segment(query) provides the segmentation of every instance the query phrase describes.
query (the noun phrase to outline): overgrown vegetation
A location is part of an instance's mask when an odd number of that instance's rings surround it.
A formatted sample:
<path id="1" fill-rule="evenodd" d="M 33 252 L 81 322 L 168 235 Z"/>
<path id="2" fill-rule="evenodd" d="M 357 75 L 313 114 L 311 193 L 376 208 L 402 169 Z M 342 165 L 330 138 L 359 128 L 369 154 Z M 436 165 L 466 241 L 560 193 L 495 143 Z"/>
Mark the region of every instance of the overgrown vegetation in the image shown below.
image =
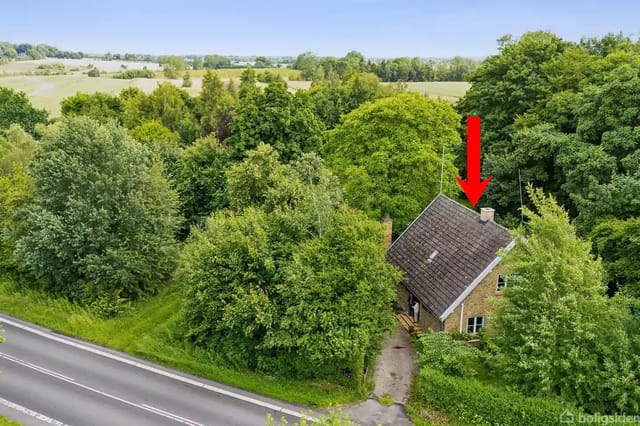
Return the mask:
<path id="1" fill-rule="evenodd" d="M 233 210 L 218 212 L 208 219 L 205 230 L 194 229 L 183 251 L 180 274 L 187 287 L 185 303 L 186 333 L 194 343 L 220 355 L 236 366 L 304 378 L 319 377 L 360 386 L 365 365 L 376 352 L 379 340 L 391 326 L 391 303 L 394 298 L 393 286 L 400 277 L 384 260 L 380 225 L 343 205 L 337 183 L 316 155 L 306 155 L 289 165 L 281 165 L 275 152 L 269 145 L 262 145 L 255 151 L 250 151 L 243 162 L 231 167 L 227 173 L 229 193 Z"/>
<path id="2" fill-rule="evenodd" d="M 96 314 L 89 308 L 63 298 L 55 298 L 41 291 L 28 288 L 5 276 L 0 279 L 0 307 L 1 311 L 61 332 L 149 359 L 197 375 L 229 384 L 244 389 L 312 407 L 320 407 L 353 401 L 366 396 L 352 388 L 321 380 L 295 380 L 284 377 L 277 377 L 229 367 L 213 353 L 204 351 L 186 343 L 181 337 L 182 301 L 180 283 L 174 283 L 163 288 L 158 295 L 145 301 L 133 303 L 127 311 L 113 318 L 104 318 Z"/>
<path id="3" fill-rule="evenodd" d="M 525 233 L 510 259 L 514 273 L 490 330 L 486 330 L 478 350 L 439 334 L 422 336 L 421 371 L 414 388 L 412 411 L 419 418 L 424 409 L 460 424 L 556 424 L 563 409 L 603 413 L 640 412 L 638 322 L 638 248 L 640 193 L 637 93 L 640 88 L 638 44 L 614 34 L 573 44 L 547 32 L 534 32 L 515 40 L 501 38 L 500 51 L 478 67 L 460 58 L 442 66 L 401 58 L 373 64 L 354 51 L 339 59 L 300 55 L 293 70 L 243 71 L 239 86 L 219 80 L 231 62 L 222 56 L 160 58 L 165 75 L 189 85 L 192 77 L 202 77 L 202 91 L 196 97 L 166 81 L 149 93 L 130 87 L 115 95 L 78 93 L 61 102 L 64 118 L 51 124 L 46 112 L 33 108 L 23 93 L 0 89 L 0 272 L 16 278 L 0 286 L 0 309 L 25 319 L 238 386 L 293 401 L 319 405 L 356 399 L 364 394 L 363 374 L 392 320 L 393 285 L 402 278 L 385 263 L 378 220 L 388 211 L 398 234 L 440 190 L 441 152 L 445 145 L 444 192 L 456 195 L 454 175 L 465 175 L 459 124 L 467 114 L 483 117 L 484 176 L 493 175 L 486 199 L 509 225 L 520 222 L 518 176 L 553 198 L 532 190 L 525 194 Z M 404 86 L 383 85 L 381 81 L 458 78 L 468 75 L 473 87 L 456 106 L 405 92 Z M 299 73 L 314 82 L 308 91 L 292 91 L 283 77 Z M 270 66 L 269 58 L 258 57 L 259 66 Z"/>

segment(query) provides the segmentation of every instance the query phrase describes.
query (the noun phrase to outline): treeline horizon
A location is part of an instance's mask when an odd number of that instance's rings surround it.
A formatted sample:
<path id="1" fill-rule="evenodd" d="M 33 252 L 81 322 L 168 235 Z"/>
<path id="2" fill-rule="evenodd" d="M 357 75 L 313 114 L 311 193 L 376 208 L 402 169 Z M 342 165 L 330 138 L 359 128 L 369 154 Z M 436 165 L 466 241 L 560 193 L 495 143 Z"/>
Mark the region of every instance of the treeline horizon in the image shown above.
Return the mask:
<path id="1" fill-rule="evenodd" d="M 464 81 L 466 76 L 477 69 L 484 59 L 455 56 L 448 58 L 416 57 L 367 57 L 355 50 L 348 52 L 344 57 L 326 56 L 319 56 L 309 51 L 295 56 L 242 55 L 198 54 L 174 55 L 157 55 L 138 53 L 116 53 L 92 54 L 80 51 L 64 51 L 47 44 L 37 44 L 0 42 L 0 64 L 13 60 L 36 60 L 48 58 L 72 59 L 95 58 L 108 61 L 116 60 L 158 63 L 162 65 L 183 60 L 185 69 L 241 69 L 250 66 L 254 68 L 272 68 L 289 67 L 301 71 L 302 80 L 311 80 L 334 79 L 343 75 L 347 69 L 375 74 L 384 82 L 453 81 Z"/>

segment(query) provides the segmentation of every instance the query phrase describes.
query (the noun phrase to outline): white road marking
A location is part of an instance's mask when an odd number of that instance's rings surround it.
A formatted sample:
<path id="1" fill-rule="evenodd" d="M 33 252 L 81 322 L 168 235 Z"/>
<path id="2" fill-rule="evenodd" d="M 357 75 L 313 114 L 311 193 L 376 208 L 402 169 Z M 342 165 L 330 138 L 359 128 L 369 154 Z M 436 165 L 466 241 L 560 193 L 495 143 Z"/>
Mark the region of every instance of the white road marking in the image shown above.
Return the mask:
<path id="1" fill-rule="evenodd" d="M 315 417 L 308 415 L 276 405 L 214 386 L 173 373 L 142 363 L 95 348 L 36 329 L 6 318 L 0 315 L 0 322 L 60 343 L 132 366 L 185 383 L 252 404 L 277 412 L 315 422 L 320 421 Z"/>
<path id="2" fill-rule="evenodd" d="M 32 410 L 2 398 L 0 398 L 0 404 L 6 406 L 24 414 L 35 418 L 44 422 L 45 423 L 56 426 L 69 426 L 69 425 Z"/>
<path id="3" fill-rule="evenodd" d="M 77 382 L 73 380 L 70 380 L 59 374 L 42 369 L 30 363 L 1 352 L 0 353 L 0 357 L 28 368 L 32 369 L 41 373 L 47 375 L 89 391 L 117 401 L 161 416 L 189 426 L 205 426 L 192 420 L 181 417 L 171 413 L 165 412 L 161 410 L 148 408 L 145 404 L 138 404 L 100 390 Z"/>
<path id="4" fill-rule="evenodd" d="M 153 411 L 163 414 L 169 417 L 177 419 L 182 420 L 193 426 L 206 426 L 204 425 L 196 422 L 176 415 L 172 413 L 168 412 L 149 405 L 147 404 L 140 404 L 142 405 Z"/>
<path id="5" fill-rule="evenodd" d="M 25 364 L 31 368 L 52 376 L 61 378 L 67 381 L 74 381 L 74 379 L 64 375 L 52 371 L 45 368 L 32 363 L 27 362 L 14 357 L 8 354 L 0 352 L 0 357 L 16 362 Z"/>

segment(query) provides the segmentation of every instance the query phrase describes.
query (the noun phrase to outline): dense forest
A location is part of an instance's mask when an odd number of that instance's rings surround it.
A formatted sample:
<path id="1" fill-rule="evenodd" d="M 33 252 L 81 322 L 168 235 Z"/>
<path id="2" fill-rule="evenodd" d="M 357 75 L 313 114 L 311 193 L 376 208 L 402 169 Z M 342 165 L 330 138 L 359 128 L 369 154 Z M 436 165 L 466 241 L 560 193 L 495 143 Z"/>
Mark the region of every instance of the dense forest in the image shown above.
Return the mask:
<path id="1" fill-rule="evenodd" d="M 193 97 L 170 83 L 162 83 L 149 94 L 129 87 L 117 95 L 80 93 L 62 101 L 63 118 L 53 119 L 31 106 L 25 94 L 0 87 L 0 268 L 22 284 L 85 304 L 104 316 L 120 315 L 129 303 L 152 296 L 169 283 L 181 286 L 184 300 L 180 340 L 216 355 L 235 368 L 299 378 L 325 378 L 356 387 L 392 323 L 395 286 L 403 277 L 385 261 L 380 220 L 387 213 L 394 218 L 394 233 L 398 235 L 440 190 L 441 150 L 446 147 L 443 192 L 454 198 L 463 199 L 454 176 L 464 176 L 463 118 L 472 114 L 482 117 L 483 176 L 494 176 L 481 203 L 495 207 L 503 224 L 521 229 L 522 241 L 507 260 L 515 275 L 499 309 L 494 332 L 482 336 L 481 350 L 459 346 L 453 338 L 424 337 L 421 358 L 437 368 L 424 369 L 416 386 L 418 399 L 445 388 L 470 404 L 475 396 L 462 390 L 481 388 L 494 395 L 491 404 L 504 405 L 505 424 L 525 412 L 556 413 L 556 397 L 589 413 L 640 412 L 640 342 L 638 335 L 640 296 L 640 45 L 616 34 L 571 44 L 548 32 L 533 32 L 516 39 L 501 38 L 498 53 L 478 65 L 459 59 L 441 70 L 448 80 L 468 76 L 472 89 L 455 105 L 386 85 L 381 82 L 439 79 L 437 71 L 421 62 L 401 59 L 368 64 L 356 51 L 339 60 L 302 54 L 293 65 L 314 82 L 309 90 L 290 91 L 282 78 L 246 69 L 238 86 L 224 83 L 212 71 L 204 74 L 201 95 Z M 494 375 L 494 382 L 517 389 L 520 395 L 547 401 L 538 404 L 469 380 L 480 371 Z M 445 396 L 429 403 L 456 411 Z M 441 352 L 428 352 L 436 343 Z"/>

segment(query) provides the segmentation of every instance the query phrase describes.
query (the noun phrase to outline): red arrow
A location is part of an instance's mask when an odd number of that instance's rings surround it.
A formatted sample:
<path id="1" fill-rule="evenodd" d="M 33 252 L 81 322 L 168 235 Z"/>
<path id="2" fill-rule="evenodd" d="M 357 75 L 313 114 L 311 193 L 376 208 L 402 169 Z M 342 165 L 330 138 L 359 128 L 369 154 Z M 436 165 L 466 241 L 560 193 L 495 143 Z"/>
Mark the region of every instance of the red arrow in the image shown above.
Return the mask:
<path id="1" fill-rule="evenodd" d="M 475 207 L 479 199 L 482 195 L 486 187 L 491 180 L 491 177 L 481 181 L 480 174 L 480 149 L 481 145 L 480 140 L 480 117 L 470 115 L 467 119 L 467 181 L 462 180 L 460 177 L 456 177 L 459 184 L 472 205 Z"/>

